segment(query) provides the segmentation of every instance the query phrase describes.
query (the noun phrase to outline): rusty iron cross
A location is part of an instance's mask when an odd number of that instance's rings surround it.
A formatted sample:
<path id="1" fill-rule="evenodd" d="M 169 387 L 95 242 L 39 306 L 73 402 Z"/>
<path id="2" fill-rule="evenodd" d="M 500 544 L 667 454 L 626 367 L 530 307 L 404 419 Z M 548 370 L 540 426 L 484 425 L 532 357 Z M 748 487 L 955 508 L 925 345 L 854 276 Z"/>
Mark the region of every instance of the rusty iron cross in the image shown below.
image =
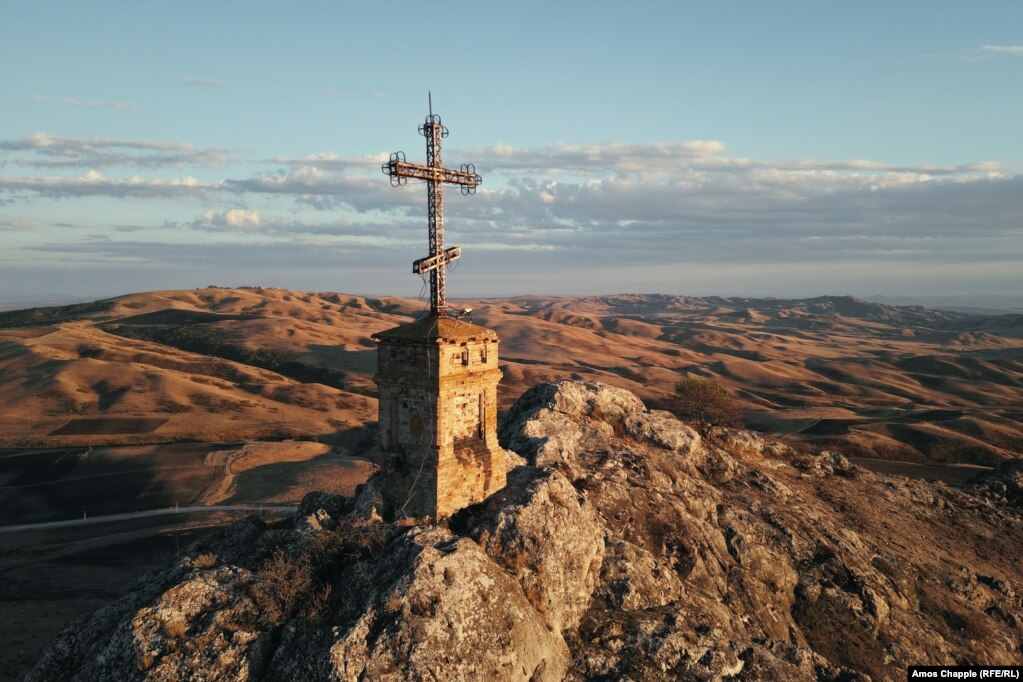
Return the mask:
<path id="1" fill-rule="evenodd" d="M 432 113 L 432 97 L 429 114 L 418 130 L 426 138 L 427 160 L 426 165 L 407 163 L 403 152 L 391 153 L 389 162 L 382 165 L 382 172 L 389 176 L 392 186 L 404 186 L 409 178 L 425 180 L 427 184 L 429 236 L 429 256 L 413 261 L 413 272 L 419 275 L 430 271 L 430 301 L 432 314 L 441 317 L 446 316 L 445 286 L 446 266 L 461 256 L 460 247 L 444 248 L 444 205 L 443 188 L 445 183 L 459 185 L 463 194 L 474 194 L 482 179 L 476 172 L 473 164 L 463 164 L 458 171 L 444 168 L 442 162 L 441 139 L 448 136 L 448 129 L 442 125 L 440 116 Z"/>

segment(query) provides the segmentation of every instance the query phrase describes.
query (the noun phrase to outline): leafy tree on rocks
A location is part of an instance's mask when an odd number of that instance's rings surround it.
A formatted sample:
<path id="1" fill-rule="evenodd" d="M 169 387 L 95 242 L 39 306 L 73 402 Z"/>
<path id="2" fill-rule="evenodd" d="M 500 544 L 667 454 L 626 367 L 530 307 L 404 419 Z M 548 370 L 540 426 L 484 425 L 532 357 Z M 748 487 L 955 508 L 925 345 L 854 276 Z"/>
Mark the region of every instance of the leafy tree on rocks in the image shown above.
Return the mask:
<path id="1" fill-rule="evenodd" d="M 713 426 L 736 426 L 739 421 L 739 412 L 728 389 L 718 383 L 708 379 L 697 377 L 687 377 L 676 384 L 675 393 L 669 400 L 672 411 L 681 418 L 694 423 L 703 435 Z"/>

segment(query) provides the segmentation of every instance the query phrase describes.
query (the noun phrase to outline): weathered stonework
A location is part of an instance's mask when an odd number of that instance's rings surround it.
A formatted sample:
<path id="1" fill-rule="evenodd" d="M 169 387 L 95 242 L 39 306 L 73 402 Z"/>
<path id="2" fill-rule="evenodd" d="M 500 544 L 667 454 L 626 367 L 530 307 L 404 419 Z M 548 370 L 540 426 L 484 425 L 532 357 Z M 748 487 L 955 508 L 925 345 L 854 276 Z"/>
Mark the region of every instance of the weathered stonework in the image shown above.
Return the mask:
<path id="1" fill-rule="evenodd" d="M 422 320 L 378 333 L 378 368 L 380 464 L 386 482 L 379 488 L 394 516 L 430 516 L 441 518 L 480 501 L 504 487 L 506 480 L 505 452 L 497 442 L 497 387 L 503 373 L 498 369 L 498 337 L 493 330 L 454 319 L 430 315 Z"/>

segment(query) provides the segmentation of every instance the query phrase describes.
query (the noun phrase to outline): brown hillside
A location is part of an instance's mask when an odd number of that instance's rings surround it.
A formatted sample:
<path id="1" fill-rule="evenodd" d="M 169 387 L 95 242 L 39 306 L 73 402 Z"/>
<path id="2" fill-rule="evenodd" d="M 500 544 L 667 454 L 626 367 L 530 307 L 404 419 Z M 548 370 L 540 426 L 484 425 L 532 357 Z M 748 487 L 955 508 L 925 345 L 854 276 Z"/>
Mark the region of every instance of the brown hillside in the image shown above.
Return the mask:
<path id="1" fill-rule="evenodd" d="M 664 405 L 678 379 L 691 373 L 728 385 L 737 398 L 748 426 L 771 434 L 790 436 L 856 454 L 892 459 L 993 464 L 1020 451 L 1023 440 L 1023 326 L 1016 315 L 978 316 L 869 303 L 848 297 L 822 297 L 805 300 L 702 298 L 649 295 L 578 298 L 533 297 L 459 302 L 475 309 L 473 322 L 495 328 L 502 338 L 503 404 L 506 408 L 530 385 L 559 378 L 595 379 L 633 391 L 653 406 Z M 423 314 L 421 301 L 273 289 L 210 289 L 135 294 L 88 304 L 0 313 L 0 431 L 4 443 L 37 445 L 220 440 L 281 435 L 324 436 L 375 420 L 374 387 L 375 347 L 369 335 Z"/>

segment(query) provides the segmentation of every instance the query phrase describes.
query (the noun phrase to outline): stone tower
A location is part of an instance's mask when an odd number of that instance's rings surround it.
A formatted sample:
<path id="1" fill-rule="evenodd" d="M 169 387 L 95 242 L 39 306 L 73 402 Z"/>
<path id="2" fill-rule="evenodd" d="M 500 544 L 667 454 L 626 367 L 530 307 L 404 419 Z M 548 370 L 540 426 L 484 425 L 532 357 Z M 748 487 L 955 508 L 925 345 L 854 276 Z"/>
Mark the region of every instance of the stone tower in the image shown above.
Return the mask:
<path id="1" fill-rule="evenodd" d="M 480 501 L 504 487 L 506 480 L 505 452 L 497 442 L 497 387 L 503 373 L 498 369 L 498 339 L 495 331 L 450 317 L 430 315 L 418 321 L 375 334 L 378 344 L 378 368 L 380 464 L 384 479 L 381 492 L 395 516 L 430 516 L 441 518 Z"/>
<path id="2" fill-rule="evenodd" d="M 447 315 L 445 276 L 449 264 L 461 256 L 460 247 L 444 247 L 444 185 L 458 186 L 463 194 L 473 194 L 482 180 L 470 163 L 457 170 L 445 168 L 442 162 L 442 140 L 449 132 L 436 114 L 431 111 L 418 131 L 426 138 L 427 164 L 421 165 L 407 162 L 402 152 L 393 153 L 381 169 L 396 187 L 413 180 L 426 182 L 429 255 L 413 262 L 413 272 L 430 277 L 430 310 L 424 319 L 373 335 L 378 344 L 379 433 L 381 476 L 380 492 L 394 516 L 432 516 L 440 519 L 481 500 L 504 487 L 506 480 L 505 454 L 496 441 L 497 386 L 503 373 L 498 369 L 498 341 L 496 332 Z"/>

